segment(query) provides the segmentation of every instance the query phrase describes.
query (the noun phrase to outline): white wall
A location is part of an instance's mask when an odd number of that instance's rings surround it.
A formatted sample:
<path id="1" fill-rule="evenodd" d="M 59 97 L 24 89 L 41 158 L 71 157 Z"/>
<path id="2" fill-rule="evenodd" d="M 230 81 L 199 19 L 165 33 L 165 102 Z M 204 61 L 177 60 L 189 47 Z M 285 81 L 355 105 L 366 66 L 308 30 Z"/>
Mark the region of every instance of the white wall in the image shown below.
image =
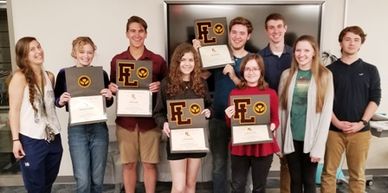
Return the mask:
<path id="1" fill-rule="evenodd" d="M 165 35 L 163 0 L 144 0 L 140 1 L 130 0 L 114 0 L 110 1 L 96 0 L 69 0 L 65 1 L 53 0 L 8 0 L 9 12 L 12 16 L 11 20 L 15 38 L 11 44 L 23 36 L 34 36 L 38 38 L 46 53 L 45 67 L 56 74 L 62 68 L 72 65 L 73 61 L 70 56 L 71 48 L 71 42 L 76 36 L 85 35 L 90 36 L 97 45 L 97 54 L 94 60 L 94 65 L 102 65 L 109 74 L 110 69 L 109 64 L 112 57 L 127 48 L 128 42 L 125 36 L 125 28 L 126 20 L 132 15 L 138 15 L 144 18 L 149 26 L 146 44 L 148 48 L 161 55 L 165 55 Z M 379 39 L 388 33 L 388 27 L 383 24 L 383 18 L 388 18 L 388 13 L 383 9 L 388 7 L 388 1 L 382 0 L 375 0 L 367 3 L 362 0 L 326 0 L 324 4 L 324 11 L 321 42 L 322 50 L 334 52 L 338 57 L 339 51 L 337 37 L 344 25 L 355 24 L 362 26 L 368 34 L 367 40 L 361 51 L 361 55 L 365 60 L 374 64 L 379 68 L 382 79 L 383 97 L 387 88 L 384 73 L 388 67 L 383 66 L 384 62 L 382 52 L 383 42 Z M 388 150 L 375 148 L 388 145 L 387 140 L 374 138 L 368 162 L 367 168 L 388 168 Z M 66 127 L 67 115 L 62 108 L 58 111 L 63 129 L 63 144 L 65 149 L 61 167 L 60 175 L 72 175 L 71 163 L 67 145 L 67 131 Z M 388 112 L 388 103 L 383 99 L 380 110 Z M 261 2 L 268 3 L 269 1 L 251 0 L 245 0 L 244 2 L 260 3 Z M 109 120 L 110 125 L 114 122 L 112 107 L 109 112 L 111 116 Z M 213 0 L 217 2 L 236 2 L 231 0 Z M 276 161 L 273 165 L 273 170 L 278 170 L 278 164 Z M 283 2 L 296 2 L 292 0 L 284 1 L 271 1 L 279 3 Z M 348 10 L 344 20 L 344 10 Z M 201 0 L 205 3 L 210 1 Z"/>
<path id="2" fill-rule="evenodd" d="M 384 0 L 375 0 L 366 2 L 362 0 L 348 0 L 348 11 L 346 23 L 348 25 L 358 25 L 362 27 L 367 35 L 366 40 L 360 51 L 360 57 L 366 61 L 375 65 L 376 65 L 379 70 L 381 80 L 382 92 L 382 100 L 378 111 L 388 113 L 388 101 L 386 97 L 388 90 L 388 72 L 387 60 L 385 54 L 385 47 L 388 43 L 386 37 L 388 33 L 388 27 L 385 20 L 388 16 L 386 9 L 388 6 L 388 1 Z M 379 138 L 373 137 L 371 147 L 370 145 L 369 158 L 367 164 L 367 168 L 388 168 L 388 149 L 386 148 L 388 145 L 388 138 Z"/>
<path id="3" fill-rule="evenodd" d="M 97 66 L 103 66 L 108 73 L 110 72 L 110 61 L 114 55 L 127 49 L 128 41 L 125 35 L 126 25 L 127 19 L 133 15 L 138 15 L 144 18 L 147 22 L 149 26 L 148 31 L 148 37 L 146 41 L 147 48 L 164 56 L 164 41 L 163 5 L 162 1 L 150 0 L 137 1 L 131 0 L 116 0 L 112 1 L 94 0 L 71 0 L 67 1 L 51 0 L 11 0 L 11 10 L 15 42 L 20 38 L 24 36 L 35 36 L 41 44 L 45 52 L 45 68 L 56 74 L 62 68 L 73 65 L 73 60 L 70 55 L 71 51 L 71 43 L 74 38 L 81 35 L 90 36 L 97 46 L 97 49 L 93 64 Z M 63 108 L 57 111 L 60 118 L 62 129 L 62 136 L 64 151 L 59 175 L 72 175 L 72 169 L 70 155 L 68 150 L 67 133 L 67 125 L 68 115 Z M 110 116 L 108 124 L 114 124 L 114 109 L 109 107 L 108 112 Z"/>

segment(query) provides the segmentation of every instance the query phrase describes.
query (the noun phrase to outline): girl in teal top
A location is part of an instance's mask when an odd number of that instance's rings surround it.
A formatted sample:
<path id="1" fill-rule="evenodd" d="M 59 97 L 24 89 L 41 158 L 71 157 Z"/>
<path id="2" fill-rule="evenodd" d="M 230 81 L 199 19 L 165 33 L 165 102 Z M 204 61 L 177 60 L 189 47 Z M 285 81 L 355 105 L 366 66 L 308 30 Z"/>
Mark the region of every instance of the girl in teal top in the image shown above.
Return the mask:
<path id="1" fill-rule="evenodd" d="M 315 181 L 316 168 L 319 161 L 323 159 L 327 137 L 331 119 L 333 99 L 333 82 L 331 72 L 321 64 L 320 60 L 318 44 L 312 36 L 307 35 L 303 35 L 296 40 L 293 50 L 293 61 L 290 68 L 282 73 L 279 88 L 280 99 L 281 135 L 282 142 L 281 147 L 288 163 L 291 180 L 291 193 L 316 193 Z"/>

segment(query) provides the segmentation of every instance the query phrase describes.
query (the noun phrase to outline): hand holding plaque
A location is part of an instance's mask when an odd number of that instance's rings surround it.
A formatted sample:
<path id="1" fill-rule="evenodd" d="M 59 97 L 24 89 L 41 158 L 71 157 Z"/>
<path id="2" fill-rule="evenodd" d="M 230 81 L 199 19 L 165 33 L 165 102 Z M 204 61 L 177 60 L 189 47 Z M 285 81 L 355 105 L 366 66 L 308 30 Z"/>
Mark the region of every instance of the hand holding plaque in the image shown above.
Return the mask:
<path id="1" fill-rule="evenodd" d="M 116 94 L 117 98 L 117 106 L 116 110 L 117 116 L 146 117 L 152 117 L 152 93 L 150 92 L 148 87 L 152 80 L 152 62 L 150 61 L 121 60 L 117 60 L 116 64 L 117 72 L 116 82 L 119 88 Z"/>
<path id="2" fill-rule="evenodd" d="M 233 62 L 232 56 L 227 45 L 228 44 L 226 17 L 218 18 L 199 19 L 195 20 L 194 26 L 195 30 L 195 35 L 196 39 L 200 41 L 202 46 L 199 49 L 199 54 L 201 59 L 202 67 L 205 69 L 209 69 L 221 67 L 225 66 L 227 64 L 232 64 Z"/>
<path id="3" fill-rule="evenodd" d="M 269 95 L 246 95 L 242 96 L 233 96 L 229 99 L 234 106 L 235 112 L 231 118 L 232 132 L 232 145 L 258 144 L 262 143 L 266 143 L 272 141 L 273 139 L 272 133 L 269 126 L 270 122 L 270 110 Z"/>
<path id="4" fill-rule="evenodd" d="M 68 104 L 69 104 L 70 125 L 76 125 L 88 123 L 103 122 L 107 120 L 107 117 L 104 98 L 99 92 L 104 88 L 103 71 L 102 67 L 75 67 L 65 69 L 67 91 L 71 94 L 71 98 Z"/>
<path id="5" fill-rule="evenodd" d="M 209 150 L 208 146 L 207 133 L 205 129 L 208 123 L 205 118 L 205 115 L 201 114 L 201 113 L 204 108 L 204 104 L 203 99 L 189 99 L 183 100 L 167 100 L 167 111 L 168 121 L 170 129 L 170 141 L 171 153 L 178 153 L 201 152 L 208 152 Z"/>

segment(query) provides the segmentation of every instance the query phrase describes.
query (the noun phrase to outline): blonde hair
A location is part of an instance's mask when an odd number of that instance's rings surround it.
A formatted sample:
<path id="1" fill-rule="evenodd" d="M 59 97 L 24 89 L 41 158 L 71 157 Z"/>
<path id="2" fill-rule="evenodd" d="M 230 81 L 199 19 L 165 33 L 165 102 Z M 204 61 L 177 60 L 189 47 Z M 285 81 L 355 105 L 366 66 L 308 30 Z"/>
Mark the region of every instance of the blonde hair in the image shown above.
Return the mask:
<path id="1" fill-rule="evenodd" d="M 72 49 L 71 56 L 74 58 L 76 58 L 76 54 L 77 50 L 79 50 L 85 45 L 90 44 L 92 47 L 94 52 L 97 48 L 96 45 L 94 43 L 91 39 L 90 37 L 84 36 L 80 36 L 73 40 L 72 45 Z"/>
<path id="2" fill-rule="evenodd" d="M 314 51 L 314 54 L 311 66 L 312 77 L 314 77 L 317 86 L 316 101 L 316 111 L 317 113 L 321 112 L 324 104 L 326 89 L 327 91 L 327 82 L 329 71 L 325 66 L 323 66 L 320 60 L 320 57 L 318 44 L 313 36 L 307 35 L 301 35 L 295 42 L 293 48 L 293 53 L 295 53 L 295 49 L 298 42 L 305 41 L 309 42 L 312 47 Z M 287 77 L 284 89 L 280 92 L 280 104 L 283 109 L 287 109 L 288 97 L 288 90 L 293 76 L 298 70 L 298 64 L 296 60 L 294 55 L 290 69 L 289 76 Z"/>

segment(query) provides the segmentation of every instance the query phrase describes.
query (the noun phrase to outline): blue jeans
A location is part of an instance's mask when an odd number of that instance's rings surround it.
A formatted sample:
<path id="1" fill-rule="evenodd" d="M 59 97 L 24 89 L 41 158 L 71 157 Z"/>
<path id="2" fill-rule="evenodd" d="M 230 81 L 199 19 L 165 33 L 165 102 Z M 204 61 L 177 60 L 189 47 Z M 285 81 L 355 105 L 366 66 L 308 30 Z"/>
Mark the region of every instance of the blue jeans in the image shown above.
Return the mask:
<path id="1" fill-rule="evenodd" d="M 35 139 L 19 134 L 19 138 L 21 143 L 22 143 L 25 155 L 20 161 L 20 166 L 22 173 L 24 184 L 26 189 L 28 193 L 51 193 L 52 184 L 53 184 L 58 174 L 63 151 L 62 147 L 60 134 L 56 134 L 54 141 L 50 142 L 50 143 L 45 140 L 41 139 Z"/>
<path id="2" fill-rule="evenodd" d="M 68 137 L 69 147 L 73 168 L 74 175 L 76 182 L 76 193 L 103 193 L 103 183 L 104 177 L 107 158 L 108 146 L 109 141 L 107 125 L 104 121 L 103 123 L 97 123 L 73 126 L 68 128 Z"/>
<path id="3" fill-rule="evenodd" d="M 209 123 L 210 143 L 210 148 L 212 155 L 213 164 L 212 173 L 213 189 L 213 193 L 225 193 L 229 192 L 229 187 L 227 171 L 228 149 L 228 143 L 230 136 L 230 130 L 231 129 L 227 128 L 225 120 L 223 120 L 212 118 Z"/>

